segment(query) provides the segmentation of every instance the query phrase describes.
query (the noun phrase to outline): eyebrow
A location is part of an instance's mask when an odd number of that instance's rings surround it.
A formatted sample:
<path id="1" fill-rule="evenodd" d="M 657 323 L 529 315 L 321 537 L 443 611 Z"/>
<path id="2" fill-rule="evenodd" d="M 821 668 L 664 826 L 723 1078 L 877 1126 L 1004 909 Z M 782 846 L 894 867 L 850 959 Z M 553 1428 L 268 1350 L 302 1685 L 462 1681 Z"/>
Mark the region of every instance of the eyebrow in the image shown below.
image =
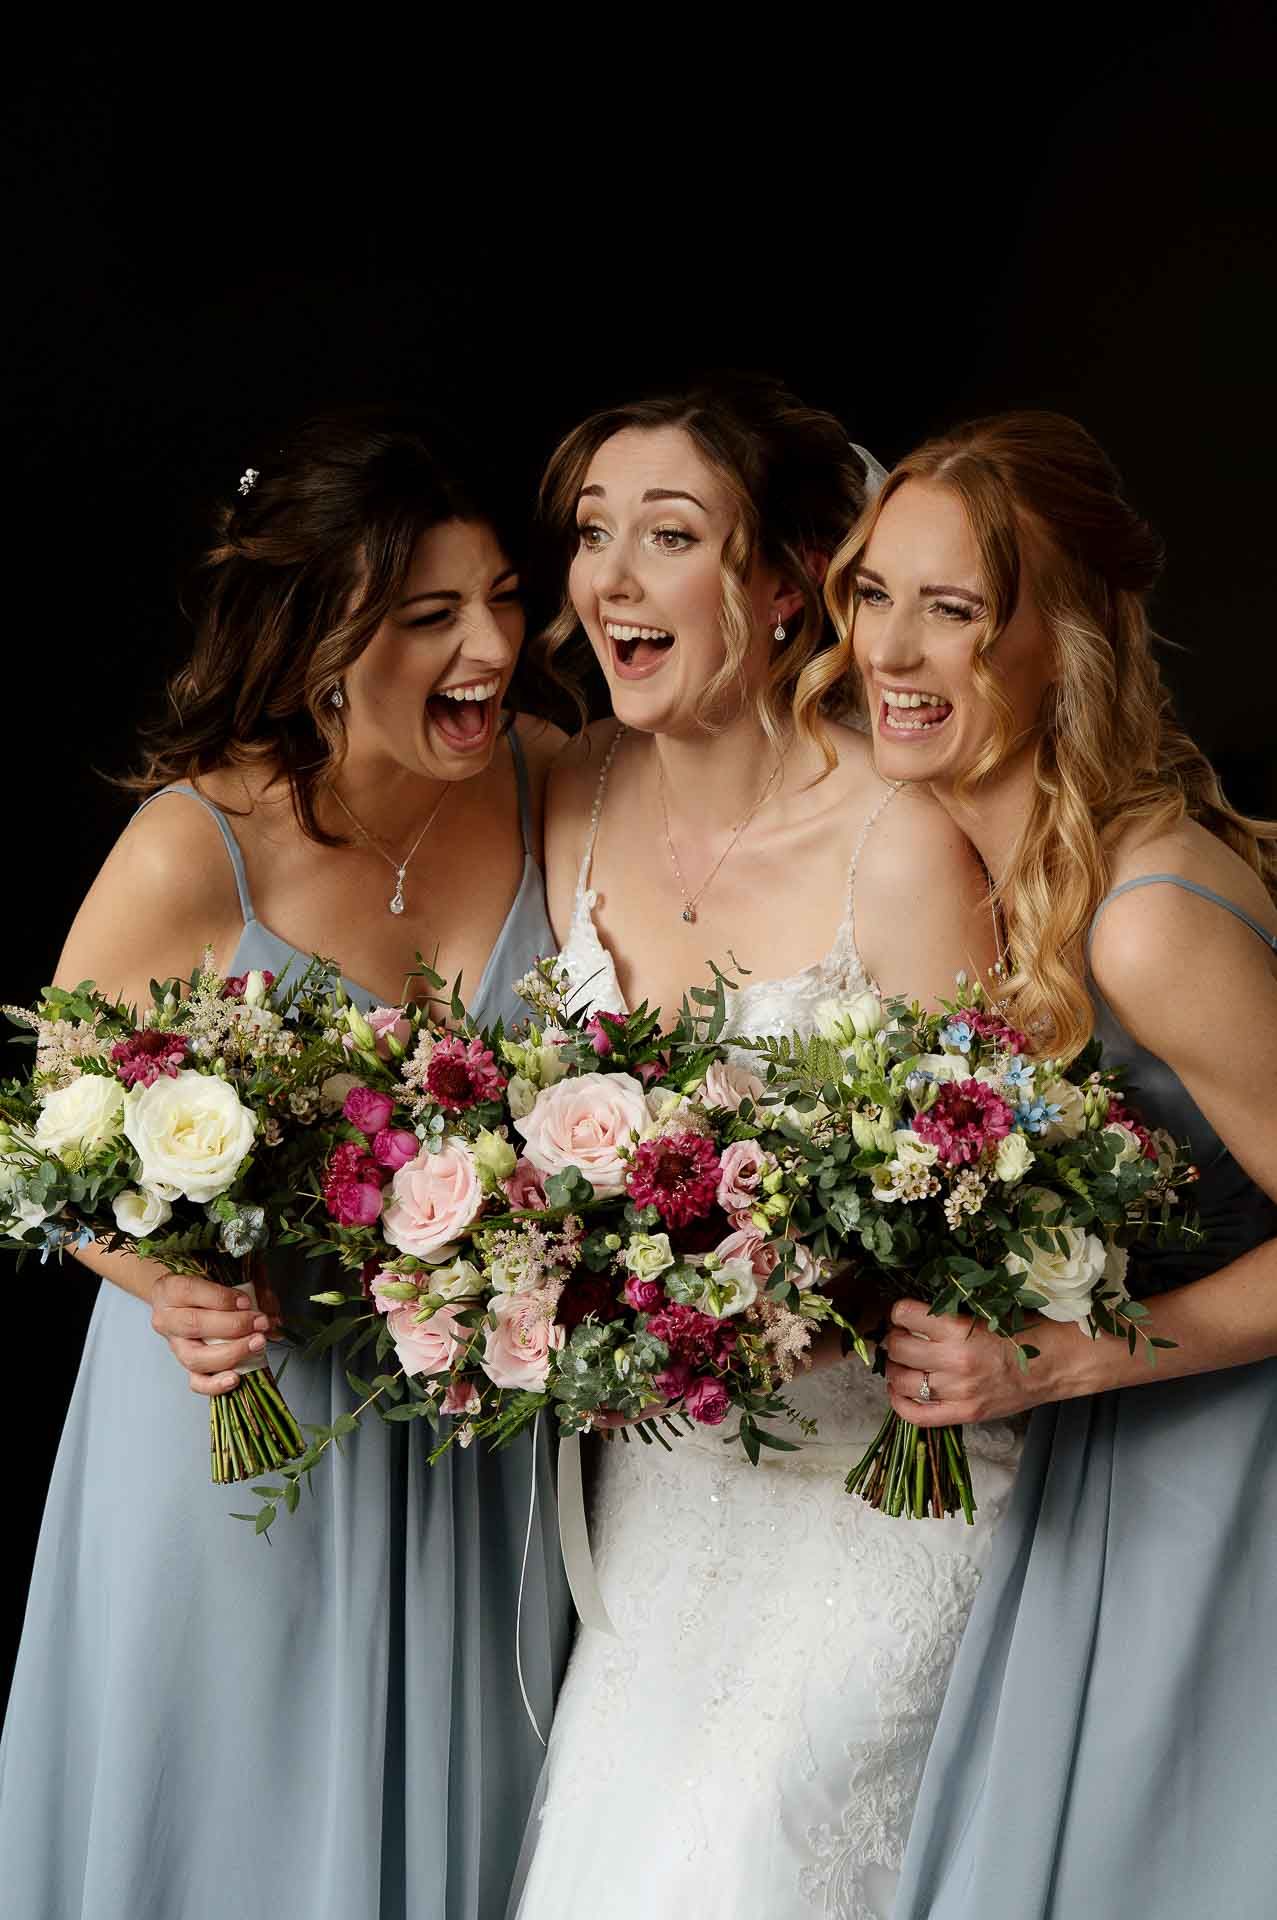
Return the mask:
<path id="1" fill-rule="evenodd" d="M 454 590 L 428 590 L 405 598 L 398 603 L 400 610 L 422 600 L 441 600 L 459 604 L 465 596 Z M 511 566 L 498 575 L 491 584 L 489 591 L 518 576 L 519 569 Z"/>
<path id="2" fill-rule="evenodd" d="M 921 585 L 918 589 L 920 596 L 942 594 L 961 598 L 977 605 L 983 605 L 983 596 L 971 590 L 954 585 L 931 583 Z M 886 588 L 887 583 L 882 575 L 872 568 L 863 565 L 856 568 L 856 573 Z"/>
<path id="3" fill-rule="evenodd" d="M 654 488 L 646 490 L 641 499 L 644 504 L 653 502 L 679 499 L 686 500 L 697 506 L 703 513 L 709 511 L 697 497 L 683 490 Z M 597 485 L 582 487 L 578 500 L 588 496 L 593 497 L 606 498 L 606 489 Z"/>

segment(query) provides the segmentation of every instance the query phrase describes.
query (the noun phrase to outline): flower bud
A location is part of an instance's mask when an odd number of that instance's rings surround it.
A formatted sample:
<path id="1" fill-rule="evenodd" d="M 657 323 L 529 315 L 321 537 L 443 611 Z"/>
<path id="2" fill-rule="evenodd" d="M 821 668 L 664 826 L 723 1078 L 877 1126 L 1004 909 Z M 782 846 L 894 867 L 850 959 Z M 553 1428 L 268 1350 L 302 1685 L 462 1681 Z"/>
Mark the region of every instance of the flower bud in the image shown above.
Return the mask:
<path id="1" fill-rule="evenodd" d="M 762 1211 L 769 1222 L 783 1220 L 788 1214 L 792 1205 L 788 1196 L 779 1193 L 773 1195 L 764 1205 Z"/>
<path id="2" fill-rule="evenodd" d="M 762 1190 L 769 1195 L 775 1196 L 785 1184 L 785 1174 L 780 1168 L 776 1168 L 764 1175 L 761 1182 Z"/>
<path id="3" fill-rule="evenodd" d="M 479 1129 L 472 1148 L 482 1184 L 487 1191 L 493 1191 L 514 1172 L 518 1157 L 511 1145 L 503 1136 L 489 1129 Z"/>
<path id="4" fill-rule="evenodd" d="M 332 1307 L 340 1306 L 347 1303 L 347 1296 L 339 1292 L 330 1290 L 310 1295 L 310 1300 L 314 1303 Z"/>
<path id="5" fill-rule="evenodd" d="M 351 1034 L 360 1049 L 371 1052 L 375 1061 L 376 1036 L 373 1028 L 356 1007 L 352 1003 L 346 1010 L 347 1023 Z"/>
<path id="6" fill-rule="evenodd" d="M 417 1301 L 419 1297 L 419 1288 L 410 1281 L 398 1281 L 382 1278 L 377 1283 L 378 1294 L 403 1303 L 409 1303 Z"/>
<path id="7" fill-rule="evenodd" d="M 604 1238 L 603 1244 L 608 1251 L 615 1252 L 621 1248 L 622 1244 L 621 1236 L 614 1233 L 609 1233 Z"/>

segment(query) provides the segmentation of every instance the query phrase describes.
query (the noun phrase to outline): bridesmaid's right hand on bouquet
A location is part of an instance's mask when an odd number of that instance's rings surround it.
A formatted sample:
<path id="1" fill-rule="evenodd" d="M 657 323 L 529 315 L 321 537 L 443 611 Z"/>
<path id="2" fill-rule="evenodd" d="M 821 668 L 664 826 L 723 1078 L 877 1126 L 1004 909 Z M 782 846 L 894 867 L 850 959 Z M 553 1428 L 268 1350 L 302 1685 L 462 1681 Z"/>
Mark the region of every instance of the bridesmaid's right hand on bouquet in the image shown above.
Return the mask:
<path id="1" fill-rule="evenodd" d="M 258 1283 L 262 1306 L 257 1308 L 241 1290 L 196 1277 L 164 1273 L 156 1280 L 151 1293 L 151 1326 L 169 1345 L 179 1365 L 187 1372 L 190 1390 L 209 1397 L 233 1390 L 239 1383 L 239 1375 L 230 1369 L 264 1351 L 268 1335 L 278 1335 L 281 1326 L 277 1301 Z"/>

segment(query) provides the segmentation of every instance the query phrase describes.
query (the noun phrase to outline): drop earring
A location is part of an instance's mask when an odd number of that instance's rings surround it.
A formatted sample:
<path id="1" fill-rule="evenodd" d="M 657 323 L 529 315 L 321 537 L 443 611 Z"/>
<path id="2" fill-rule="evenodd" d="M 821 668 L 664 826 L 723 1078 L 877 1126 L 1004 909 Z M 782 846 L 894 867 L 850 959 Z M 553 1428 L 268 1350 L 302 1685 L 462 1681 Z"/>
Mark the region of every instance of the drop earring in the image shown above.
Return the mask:
<path id="1" fill-rule="evenodd" d="M 338 710 L 345 706 L 344 697 L 340 684 L 333 689 L 330 698 L 330 704 Z"/>
<path id="2" fill-rule="evenodd" d="M 783 644 L 786 638 L 786 633 L 784 625 L 778 622 L 774 632 L 774 639 L 777 644 Z"/>

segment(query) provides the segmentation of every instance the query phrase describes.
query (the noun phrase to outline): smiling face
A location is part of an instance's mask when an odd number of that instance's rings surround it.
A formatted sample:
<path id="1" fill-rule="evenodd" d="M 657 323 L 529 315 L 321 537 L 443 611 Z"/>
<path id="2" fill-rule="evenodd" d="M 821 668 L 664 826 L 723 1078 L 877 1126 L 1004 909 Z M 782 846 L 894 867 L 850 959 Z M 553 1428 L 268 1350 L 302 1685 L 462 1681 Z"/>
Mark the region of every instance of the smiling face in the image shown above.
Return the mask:
<path id="1" fill-rule="evenodd" d="M 469 777 L 489 765 L 495 745 L 501 704 L 523 642 L 524 620 L 517 576 L 489 524 L 452 520 L 426 530 L 418 540 L 398 600 L 345 676 L 347 738 L 352 753 L 381 754 L 412 773 L 451 781 Z"/>
<path id="2" fill-rule="evenodd" d="M 909 479 L 886 501 L 855 570 L 854 657 L 864 681 L 878 767 L 884 778 L 952 785 L 980 761 L 998 735 L 997 717 L 972 668 L 977 644 L 988 625 L 979 549 L 960 498 L 950 489 L 929 481 Z M 1050 639 L 1029 585 L 1029 568 L 1023 566 L 1020 602 L 986 659 L 1013 714 L 1012 756 L 1025 752 L 1036 739 L 1044 697 L 1052 680 Z"/>
<path id="3" fill-rule="evenodd" d="M 680 427 L 628 428 L 607 439 L 590 461 L 577 505 L 578 543 L 569 573 L 569 597 L 608 681 L 614 712 L 626 725 L 643 731 L 676 734 L 697 731 L 699 697 L 728 657 L 723 625 L 722 551 L 737 522 L 737 506 L 728 486 Z M 754 565 L 746 583 L 755 634 L 737 686 L 742 702 L 760 682 L 766 670 L 769 631 L 795 597 L 782 595 L 777 575 Z"/>

